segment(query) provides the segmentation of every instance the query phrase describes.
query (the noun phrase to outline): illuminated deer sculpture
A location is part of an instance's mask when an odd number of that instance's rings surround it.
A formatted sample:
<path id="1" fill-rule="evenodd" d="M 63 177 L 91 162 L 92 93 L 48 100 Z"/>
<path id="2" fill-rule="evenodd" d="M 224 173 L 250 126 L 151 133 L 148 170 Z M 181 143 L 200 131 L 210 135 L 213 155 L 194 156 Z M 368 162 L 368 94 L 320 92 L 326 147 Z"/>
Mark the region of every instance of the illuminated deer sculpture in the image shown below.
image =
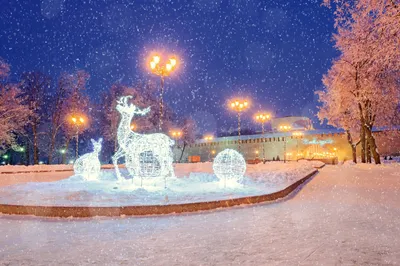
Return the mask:
<path id="1" fill-rule="evenodd" d="M 146 177 L 141 170 L 142 165 L 141 156 L 146 153 L 151 153 L 152 160 L 150 163 L 156 164 L 160 167 L 158 173 L 156 174 L 165 178 L 174 176 L 173 167 L 172 165 L 173 159 L 171 147 L 175 143 L 166 135 L 161 133 L 145 134 L 141 134 L 131 131 L 131 121 L 134 115 L 145 115 L 150 111 L 150 107 L 141 110 L 133 104 L 128 104 L 128 100 L 133 96 L 122 96 L 117 102 L 116 110 L 121 114 L 121 118 L 117 133 L 119 148 L 112 158 L 118 180 L 123 181 L 124 179 L 121 175 L 118 166 L 118 159 L 125 157 L 126 166 L 131 176 L 137 176 L 141 178 Z"/>

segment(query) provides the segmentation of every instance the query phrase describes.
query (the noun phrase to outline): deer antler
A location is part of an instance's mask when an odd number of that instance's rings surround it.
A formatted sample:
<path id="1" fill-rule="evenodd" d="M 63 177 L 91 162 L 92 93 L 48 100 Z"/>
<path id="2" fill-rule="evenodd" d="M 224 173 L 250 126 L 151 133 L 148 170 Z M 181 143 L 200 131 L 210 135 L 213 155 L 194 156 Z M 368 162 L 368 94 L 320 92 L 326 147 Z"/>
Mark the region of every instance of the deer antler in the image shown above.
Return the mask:
<path id="1" fill-rule="evenodd" d="M 128 100 L 132 98 L 133 97 L 129 95 L 127 96 L 123 96 L 119 98 L 121 99 L 117 100 L 117 103 L 123 106 L 127 106 L 128 104 Z"/>
<path id="2" fill-rule="evenodd" d="M 148 107 L 142 110 L 139 110 L 139 108 L 136 108 L 137 111 L 135 111 L 135 114 L 143 115 L 147 114 L 150 110 L 150 107 Z"/>

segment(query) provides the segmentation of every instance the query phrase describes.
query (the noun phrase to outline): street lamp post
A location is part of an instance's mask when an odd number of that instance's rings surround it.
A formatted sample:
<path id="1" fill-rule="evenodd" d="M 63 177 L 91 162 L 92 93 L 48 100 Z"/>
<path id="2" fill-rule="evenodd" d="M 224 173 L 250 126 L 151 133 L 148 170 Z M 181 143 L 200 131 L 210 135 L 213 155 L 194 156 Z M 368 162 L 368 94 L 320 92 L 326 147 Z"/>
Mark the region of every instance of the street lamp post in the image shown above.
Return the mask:
<path id="1" fill-rule="evenodd" d="M 208 153 L 208 158 L 211 162 L 211 155 L 212 157 L 211 152 L 211 142 L 214 138 L 213 136 L 209 135 L 207 136 L 206 137 L 205 135 L 204 140 L 210 143 L 210 145 Z"/>
<path id="2" fill-rule="evenodd" d="M 261 123 L 262 127 L 262 137 L 264 138 L 265 131 L 264 126 L 265 122 L 271 118 L 270 114 L 262 113 L 258 113 L 260 114 L 256 114 L 255 118 L 257 122 Z M 262 149 L 263 163 L 265 163 L 265 153 L 264 142 L 262 142 Z"/>
<path id="3" fill-rule="evenodd" d="M 71 120 L 76 127 L 76 146 L 75 157 L 75 161 L 78 157 L 79 141 L 79 127 L 84 124 L 85 120 L 82 116 L 73 116 L 71 119 Z"/>
<path id="4" fill-rule="evenodd" d="M 65 149 L 60 149 L 60 151 L 59 151 L 61 155 L 61 160 L 59 160 L 60 164 L 63 163 L 64 163 L 64 159 L 65 153 L 68 151 Z"/>
<path id="5" fill-rule="evenodd" d="M 304 134 L 304 133 L 300 131 L 295 131 L 297 132 L 293 132 L 292 135 L 293 136 L 295 137 L 297 141 L 296 146 L 296 160 L 298 160 L 299 152 L 299 140 Z"/>
<path id="6" fill-rule="evenodd" d="M 170 134 L 172 138 L 176 141 L 176 146 L 179 150 L 179 144 L 178 142 L 179 140 L 182 136 L 182 132 L 179 130 L 172 130 Z"/>
<path id="7" fill-rule="evenodd" d="M 247 100 L 233 100 L 235 101 L 231 101 L 230 105 L 231 109 L 232 109 L 237 112 L 238 124 L 238 149 L 240 153 L 241 147 L 241 131 L 240 133 L 241 127 L 241 113 L 246 110 L 249 106 L 249 104 Z"/>
<path id="8" fill-rule="evenodd" d="M 286 132 L 291 130 L 291 126 L 289 125 L 282 125 L 279 127 L 280 131 Z M 284 163 L 286 163 L 286 145 L 287 139 L 288 138 L 284 137 Z"/>
<path id="9" fill-rule="evenodd" d="M 161 62 L 161 56 L 156 54 L 151 57 L 151 60 L 149 64 L 151 72 L 156 75 L 160 76 L 160 101 L 159 126 L 159 130 L 162 131 L 163 117 L 163 112 L 164 108 L 163 97 L 164 91 L 165 77 L 169 76 L 172 72 L 176 69 L 178 61 L 175 57 L 170 57 L 167 62 Z"/>

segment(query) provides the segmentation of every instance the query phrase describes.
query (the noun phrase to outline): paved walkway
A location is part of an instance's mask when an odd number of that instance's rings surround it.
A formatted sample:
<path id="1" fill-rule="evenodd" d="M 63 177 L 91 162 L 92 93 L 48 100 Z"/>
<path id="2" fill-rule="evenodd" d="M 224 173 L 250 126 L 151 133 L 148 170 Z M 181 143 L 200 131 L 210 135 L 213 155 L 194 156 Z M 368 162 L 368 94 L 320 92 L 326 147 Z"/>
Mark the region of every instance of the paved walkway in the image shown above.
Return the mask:
<path id="1" fill-rule="evenodd" d="M 400 169 L 399 165 L 387 167 L 361 167 L 327 166 L 296 194 L 279 203 L 259 205 L 251 207 L 241 207 L 202 213 L 175 216 L 109 219 L 43 219 L 0 216 L 0 265 L 153 265 L 336 265 L 340 264 L 353 265 L 385 265 L 400 264 Z"/>

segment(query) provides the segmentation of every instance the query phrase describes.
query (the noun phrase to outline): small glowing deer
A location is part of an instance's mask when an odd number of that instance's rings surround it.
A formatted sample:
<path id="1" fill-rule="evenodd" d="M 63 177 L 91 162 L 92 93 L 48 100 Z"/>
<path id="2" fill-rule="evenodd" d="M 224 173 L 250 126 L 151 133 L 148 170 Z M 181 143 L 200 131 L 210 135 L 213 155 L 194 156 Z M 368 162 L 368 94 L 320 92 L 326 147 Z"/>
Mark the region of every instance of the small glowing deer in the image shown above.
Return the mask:
<path id="1" fill-rule="evenodd" d="M 140 154 L 151 152 L 154 159 L 160 166 L 160 175 L 165 177 L 168 176 L 172 177 L 174 175 L 172 163 L 173 162 L 171 146 L 174 145 L 174 141 L 166 135 L 161 133 L 145 134 L 140 134 L 132 131 L 130 126 L 133 115 L 144 115 L 151 111 L 149 107 L 142 110 L 132 104 L 128 104 L 128 99 L 132 98 L 132 96 L 123 96 L 117 102 L 116 110 L 121 114 L 121 118 L 117 133 L 119 148 L 112 158 L 118 179 L 120 181 L 124 180 L 118 168 L 118 159 L 125 156 L 126 166 L 131 175 L 139 175 L 141 163 L 140 160 Z"/>
<path id="2" fill-rule="evenodd" d="M 91 139 L 91 141 L 93 145 L 94 151 L 83 155 L 76 160 L 73 167 L 74 169 L 75 175 L 79 175 L 83 176 L 86 180 L 96 180 L 98 177 L 100 173 L 101 168 L 101 164 L 99 158 L 99 154 L 102 148 L 102 138 L 101 138 L 96 142 L 95 140 Z"/>

